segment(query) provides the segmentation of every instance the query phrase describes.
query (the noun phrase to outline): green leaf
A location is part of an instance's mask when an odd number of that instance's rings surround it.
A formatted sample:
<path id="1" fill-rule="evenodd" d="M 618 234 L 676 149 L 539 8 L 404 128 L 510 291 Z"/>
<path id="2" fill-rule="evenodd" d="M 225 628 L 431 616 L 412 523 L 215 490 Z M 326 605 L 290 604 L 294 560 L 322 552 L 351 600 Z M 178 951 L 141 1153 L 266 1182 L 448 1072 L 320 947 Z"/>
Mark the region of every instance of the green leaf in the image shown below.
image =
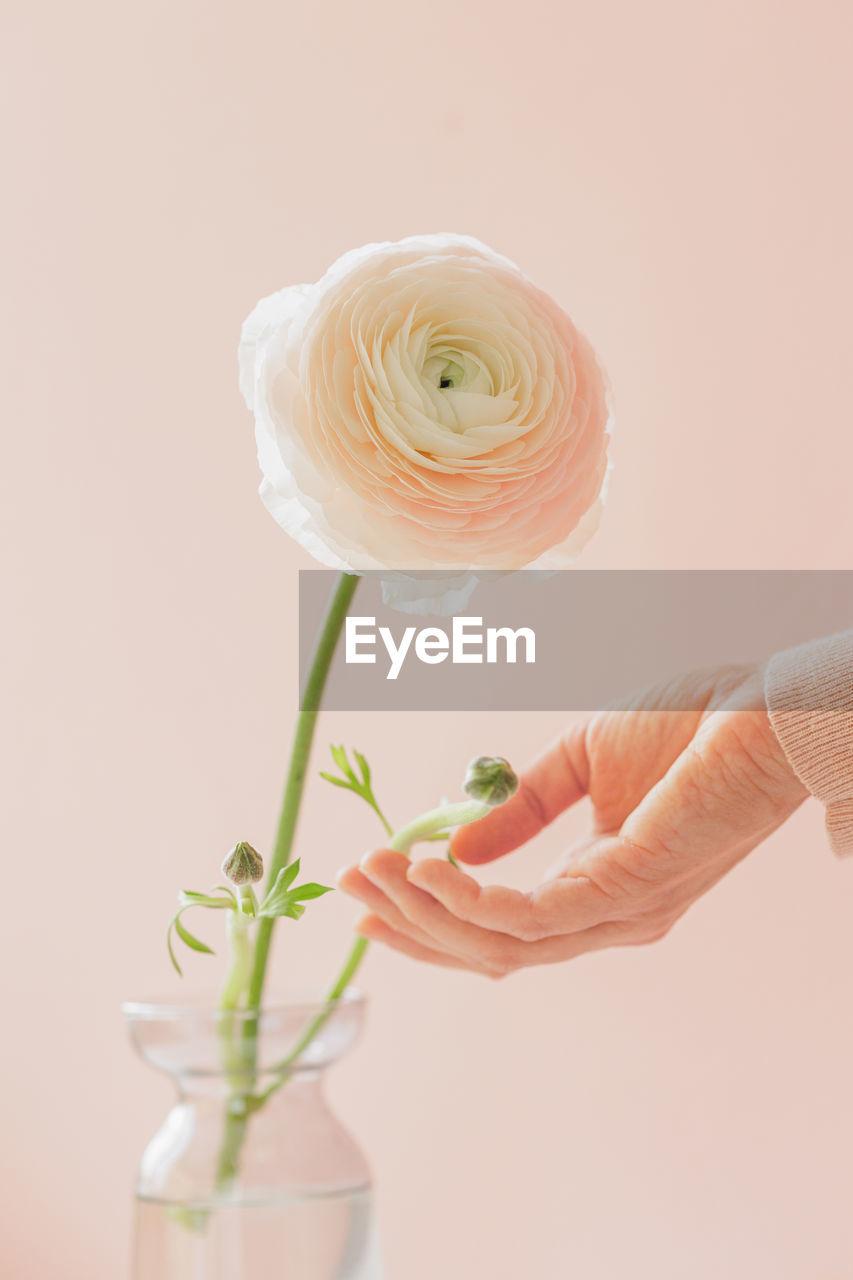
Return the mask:
<path id="1" fill-rule="evenodd" d="M 176 958 L 172 943 L 173 919 L 169 924 L 167 932 L 167 947 L 169 956 L 173 965 L 179 976 L 183 977 L 183 972 Z"/>
<path id="2" fill-rule="evenodd" d="M 222 909 L 237 910 L 237 905 L 233 895 L 229 898 L 206 895 L 189 891 L 180 891 L 179 896 L 179 901 L 184 909 L 193 906 L 201 906 L 211 909 Z"/>
<path id="3" fill-rule="evenodd" d="M 180 891 L 179 896 L 179 907 L 169 922 L 167 933 L 167 950 L 172 963 L 179 976 L 184 976 L 175 954 L 172 939 L 173 930 L 189 948 L 202 953 L 215 954 L 213 949 L 192 934 L 181 922 L 181 915 L 191 907 L 202 906 L 214 909 L 224 909 L 237 910 L 237 902 L 226 888 L 229 898 L 211 896 L 189 891 Z"/>
<path id="4" fill-rule="evenodd" d="M 301 863 L 301 859 L 297 859 L 280 870 L 275 881 L 266 895 L 259 909 L 258 914 L 270 914 L 265 910 L 268 906 L 281 896 L 286 895 L 287 891 L 299 873 Z"/>
<path id="5" fill-rule="evenodd" d="M 462 869 L 460 865 L 449 848 L 448 848 L 446 853 L 447 861 L 456 869 L 461 871 Z"/>
<path id="6" fill-rule="evenodd" d="M 309 882 L 292 890 L 289 895 L 292 901 L 305 901 L 318 898 L 331 891 L 333 887 L 311 882 Z"/>
<path id="7" fill-rule="evenodd" d="M 294 919 L 300 918 L 306 908 L 301 903 L 315 899 L 330 891 L 330 887 L 324 886 L 314 882 L 308 882 L 300 886 L 291 886 L 299 867 L 298 861 L 282 871 L 260 908 L 258 914 L 265 917 L 272 918 L 287 916 Z"/>
<path id="8" fill-rule="evenodd" d="M 344 776 L 355 782 L 356 780 L 347 756 L 344 746 L 336 747 L 330 747 L 332 757 Z"/>
<path id="9" fill-rule="evenodd" d="M 281 870 L 277 879 L 283 889 L 289 888 L 299 874 L 302 860 L 298 858 Z"/>
<path id="10" fill-rule="evenodd" d="M 261 906 L 257 915 L 262 918 L 277 918 L 289 914 L 288 909 L 291 903 L 290 894 L 284 894 L 268 898 Z"/>
<path id="11" fill-rule="evenodd" d="M 354 790 L 352 783 L 334 775 L 321 771 L 319 775 L 320 777 L 334 785 L 347 789 Z"/>
<path id="12" fill-rule="evenodd" d="M 303 914 L 305 908 L 296 903 L 291 894 L 285 894 L 265 903 L 259 912 L 260 916 L 269 918 L 290 917 L 297 919 Z"/>
<path id="13" fill-rule="evenodd" d="M 218 884 L 213 886 L 210 892 L 212 894 L 217 891 L 220 891 L 225 893 L 236 902 L 237 902 L 236 896 L 233 891 L 229 886 L 222 884 Z"/>
<path id="14" fill-rule="evenodd" d="M 209 954 L 214 954 L 213 949 L 190 933 L 180 921 L 180 912 L 175 916 L 174 923 L 175 931 L 181 939 L 187 946 L 196 951 Z"/>
<path id="15" fill-rule="evenodd" d="M 369 789 L 370 785 L 371 773 L 370 768 L 366 759 L 361 753 L 353 748 L 353 756 L 361 771 L 365 789 Z"/>
<path id="16" fill-rule="evenodd" d="M 341 776 L 321 771 L 320 776 L 334 785 L 351 791 L 365 801 L 376 813 L 389 835 L 392 830 L 373 793 L 371 783 L 371 771 L 367 760 L 363 754 L 353 748 L 352 753 L 361 774 L 360 780 L 356 775 L 349 761 L 345 748 L 330 746 L 332 757 L 341 772 Z"/>

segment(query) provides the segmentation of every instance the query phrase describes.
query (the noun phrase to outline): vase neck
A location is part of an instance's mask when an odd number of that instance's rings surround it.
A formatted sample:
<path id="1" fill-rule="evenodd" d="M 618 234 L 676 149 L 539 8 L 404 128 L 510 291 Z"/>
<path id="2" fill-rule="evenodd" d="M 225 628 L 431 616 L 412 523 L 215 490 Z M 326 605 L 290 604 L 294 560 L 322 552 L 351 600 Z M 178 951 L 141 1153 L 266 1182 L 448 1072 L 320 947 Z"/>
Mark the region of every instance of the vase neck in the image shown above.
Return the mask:
<path id="1" fill-rule="evenodd" d="M 354 993 L 336 1001 L 275 1006 L 257 1012 L 225 1010 L 218 1006 L 187 1007 L 128 1004 L 124 1006 L 134 1044 L 147 1063 L 180 1081 L 184 1092 L 267 1091 L 285 1071 L 290 1083 L 322 1072 L 344 1054 L 357 1036 L 361 1018 L 362 999 Z"/>
<path id="2" fill-rule="evenodd" d="M 208 1074 L 189 1072 L 171 1076 L 181 1101 L 191 1102 L 207 1100 L 221 1102 L 248 1096 L 265 1097 L 265 1106 L 273 1105 L 278 1098 L 286 1094 L 304 1100 L 322 1098 L 325 1072 L 317 1070 L 313 1071 L 302 1070 L 294 1073 L 282 1081 L 282 1076 L 269 1072 L 259 1072 L 252 1076 L 246 1075 Z"/>

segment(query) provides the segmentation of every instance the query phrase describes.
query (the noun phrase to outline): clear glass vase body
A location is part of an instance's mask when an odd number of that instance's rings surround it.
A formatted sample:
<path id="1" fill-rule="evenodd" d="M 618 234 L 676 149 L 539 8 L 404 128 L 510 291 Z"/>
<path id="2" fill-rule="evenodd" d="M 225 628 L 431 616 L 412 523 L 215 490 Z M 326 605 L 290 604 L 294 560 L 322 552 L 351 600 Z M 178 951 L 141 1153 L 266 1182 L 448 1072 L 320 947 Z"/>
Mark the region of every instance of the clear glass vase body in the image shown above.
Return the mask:
<path id="1" fill-rule="evenodd" d="M 362 1019 L 362 999 L 348 995 L 333 1007 L 295 1002 L 265 1010 L 260 1016 L 210 1009 L 132 1004 L 124 1006 L 134 1044 L 147 1062 L 171 1075 L 177 1087 L 177 1101 L 144 1152 L 139 1170 L 133 1252 L 133 1280 L 381 1280 L 382 1273 L 372 1207 L 369 1169 L 357 1145 L 325 1103 L 322 1073 L 354 1042 Z M 306 1030 L 317 1026 L 316 1034 L 303 1046 Z"/>

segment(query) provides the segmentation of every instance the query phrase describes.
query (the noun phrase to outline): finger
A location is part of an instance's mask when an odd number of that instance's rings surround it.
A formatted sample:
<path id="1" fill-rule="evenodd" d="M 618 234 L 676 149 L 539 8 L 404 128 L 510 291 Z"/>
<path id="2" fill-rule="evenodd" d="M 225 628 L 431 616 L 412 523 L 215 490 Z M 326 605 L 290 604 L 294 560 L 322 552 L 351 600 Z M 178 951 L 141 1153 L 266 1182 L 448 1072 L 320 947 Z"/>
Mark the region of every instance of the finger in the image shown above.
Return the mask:
<path id="1" fill-rule="evenodd" d="M 586 725 L 580 724 L 569 728 L 521 777 L 518 790 L 512 798 L 479 821 L 460 828 L 454 833 L 451 843 L 452 851 L 457 858 L 470 864 L 479 864 L 491 861 L 517 848 L 533 837 L 561 813 L 585 795 L 588 783 L 588 764 L 586 752 Z"/>
<path id="2" fill-rule="evenodd" d="M 377 851 L 363 860 L 361 865 L 365 875 L 376 883 L 405 918 L 406 924 L 400 931 L 419 941 L 425 933 L 432 947 L 448 952 L 495 973 L 506 973 L 523 966 L 554 962 L 574 956 L 589 948 L 594 931 L 601 939 L 600 945 L 608 945 L 608 939 L 620 937 L 626 926 L 618 922 L 603 924 L 573 934 L 525 941 L 503 933 L 486 929 L 459 919 L 430 894 L 410 883 L 407 878 L 408 860 L 390 851 Z M 386 909 L 380 904 L 376 913 L 387 919 Z"/>
<path id="3" fill-rule="evenodd" d="M 395 930 L 378 915 L 369 915 L 358 924 L 358 932 L 367 939 L 379 941 L 412 958 L 447 967 L 468 970 L 492 977 L 501 977 L 522 968 L 543 964 L 561 963 L 610 946 L 621 946 L 637 944 L 650 940 L 621 925 L 613 923 L 601 925 L 566 937 L 549 939 L 546 952 L 541 951 L 537 944 L 528 944 L 513 962 L 486 964 L 435 948 L 431 948 L 413 940 L 409 934 Z"/>
<path id="4" fill-rule="evenodd" d="M 361 860 L 360 868 L 366 877 L 381 890 L 391 905 L 404 919 L 402 925 L 393 925 L 419 942 L 425 934 L 430 945 L 464 958 L 475 964 L 501 968 L 507 960 L 512 947 L 518 945 L 515 939 L 479 928 L 452 915 L 431 895 L 408 882 L 409 860 L 401 854 L 386 850 L 377 850 Z M 379 900 L 373 910 L 390 924 L 391 918 L 388 906 Z"/>
<path id="5" fill-rule="evenodd" d="M 531 892 L 525 893 L 502 886 L 481 886 L 472 878 L 441 859 L 425 859 L 409 866 L 408 881 L 431 894 L 449 912 L 462 920 L 527 941 L 532 941 L 553 935 L 577 932 L 618 916 L 615 902 L 588 876 L 567 874 L 544 883 Z"/>
<path id="6" fill-rule="evenodd" d="M 460 969 L 473 969 L 478 972 L 483 971 L 457 957 L 434 949 L 415 941 L 409 936 L 394 929 L 380 917 L 373 913 L 363 918 L 357 926 L 357 932 L 367 939 L 380 942 L 413 959 L 445 967 Z"/>
<path id="7" fill-rule="evenodd" d="M 382 890 L 365 876 L 358 867 L 349 867 L 340 872 L 336 878 L 336 882 L 339 888 L 365 905 L 370 912 L 380 914 L 391 928 L 397 930 L 407 930 L 414 941 L 419 942 L 426 946 L 430 945 L 429 937 L 417 930 L 410 924 Z"/>

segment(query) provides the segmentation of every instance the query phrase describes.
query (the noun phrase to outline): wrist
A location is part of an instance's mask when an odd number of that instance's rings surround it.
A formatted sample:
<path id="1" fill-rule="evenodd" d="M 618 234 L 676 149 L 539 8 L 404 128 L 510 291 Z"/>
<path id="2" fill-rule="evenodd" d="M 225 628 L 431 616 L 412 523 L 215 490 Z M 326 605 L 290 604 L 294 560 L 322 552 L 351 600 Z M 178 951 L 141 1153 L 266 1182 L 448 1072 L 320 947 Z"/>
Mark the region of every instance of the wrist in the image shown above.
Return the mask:
<path id="1" fill-rule="evenodd" d="M 839 854 L 853 853 L 853 631 L 778 653 L 765 666 L 764 681 L 767 710 L 772 730 L 791 768 L 805 789 L 825 805 L 831 846 Z"/>

